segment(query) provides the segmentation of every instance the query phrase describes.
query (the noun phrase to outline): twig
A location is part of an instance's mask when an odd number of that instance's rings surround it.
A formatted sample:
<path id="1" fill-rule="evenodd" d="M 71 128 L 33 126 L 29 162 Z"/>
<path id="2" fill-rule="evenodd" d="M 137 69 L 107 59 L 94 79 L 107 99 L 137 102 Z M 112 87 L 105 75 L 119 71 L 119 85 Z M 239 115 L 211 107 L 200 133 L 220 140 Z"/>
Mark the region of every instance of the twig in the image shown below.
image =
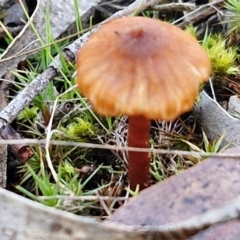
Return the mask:
<path id="1" fill-rule="evenodd" d="M 162 0 L 137 0 L 131 4 L 127 7 L 124 8 L 124 9 L 117 12 L 107 19 L 108 22 L 110 20 L 113 19 L 128 16 L 135 14 L 133 15 L 135 15 L 151 7 L 153 7 L 158 4 L 164 1 Z"/>
<path id="2" fill-rule="evenodd" d="M 115 201 L 113 200 L 120 201 L 124 201 L 129 199 L 131 197 L 120 197 L 102 196 L 99 195 L 95 196 L 72 196 L 58 195 L 55 195 L 51 196 L 39 196 L 38 199 L 44 200 L 61 199 L 59 200 L 71 199 L 73 201 L 84 201 L 82 202 L 89 201 L 96 201 L 101 199 L 103 201 Z"/>
<path id="3" fill-rule="evenodd" d="M 192 11 L 196 9 L 196 5 L 191 3 L 171 3 L 169 4 L 165 4 L 159 5 L 152 7 L 151 8 L 151 9 L 159 11 Z"/>
<path id="4" fill-rule="evenodd" d="M 130 147 L 120 146 L 105 144 L 101 144 L 87 143 L 79 142 L 65 141 L 51 140 L 48 144 L 59 146 L 68 146 L 86 148 L 101 149 L 105 149 L 119 151 L 129 151 L 146 152 L 154 154 L 174 154 L 184 156 L 205 157 L 218 157 L 219 159 L 228 157 L 231 158 L 240 158 L 240 151 L 233 153 L 218 153 L 202 152 L 186 151 L 165 149 L 149 148 L 140 148 Z M 42 146 L 46 144 L 46 139 L 36 140 L 38 139 L 29 139 L 25 138 L 27 139 L 17 140 L 4 140 L 0 139 L 0 145 L 9 144 L 27 143 L 30 145 L 40 145 Z M 233 149 L 237 149 L 237 146 L 236 148 Z"/>
<path id="5" fill-rule="evenodd" d="M 24 163 L 28 161 L 33 155 L 33 153 L 30 148 L 28 144 L 25 144 L 21 143 L 19 144 L 11 144 L 10 147 L 15 155 L 16 156 L 21 159 Z M 3 139 L 17 139 L 21 140 L 23 139 L 20 134 L 13 129 L 10 125 L 7 125 L 6 127 L 0 130 L 0 135 L 1 135 Z"/>
<path id="6" fill-rule="evenodd" d="M 223 0 L 219 0 L 221 1 L 217 1 L 205 6 L 204 5 L 205 10 L 200 11 L 196 13 L 194 12 L 199 10 L 203 7 L 201 7 L 190 13 L 189 14 L 187 19 L 186 17 L 183 23 L 177 24 L 177 26 L 183 29 L 188 25 L 191 24 L 194 26 L 195 26 L 203 22 L 207 21 L 207 19 L 208 19 L 218 11 L 217 7 L 218 8 L 220 9 L 224 7 L 222 6 Z M 190 14 L 192 14 L 195 13 L 195 15 L 194 16 L 190 18 Z M 173 23 L 175 23 L 179 21 L 181 19 L 178 19 L 178 20 Z M 214 5 L 215 7 L 212 6 Z"/>

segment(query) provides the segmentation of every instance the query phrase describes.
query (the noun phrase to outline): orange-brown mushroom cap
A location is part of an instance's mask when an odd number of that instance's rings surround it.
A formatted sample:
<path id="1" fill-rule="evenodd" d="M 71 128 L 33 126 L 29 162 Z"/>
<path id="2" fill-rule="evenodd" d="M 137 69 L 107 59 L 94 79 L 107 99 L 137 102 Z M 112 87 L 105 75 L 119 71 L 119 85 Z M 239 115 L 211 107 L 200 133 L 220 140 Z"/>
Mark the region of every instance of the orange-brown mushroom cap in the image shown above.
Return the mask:
<path id="1" fill-rule="evenodd" d="M 92 35 L 88 41 L 79 52 L 77 58 L 77 82 L 82 94 L 88 98 L 95 109 L 100 114 L 112 116 L 122 114 L 130 116 L 139 115 L 152 119 L 173 120 L 181 114 L 191 109 L 198 93 L 199 84 L 208 80 L 211 70 L 211 63 L 206 53 L 198 43 L 196 39 L 177 27 L 162 21 L 141 17 L 127 17 L 114 20 L 102 26 L 97 32 Z"/>

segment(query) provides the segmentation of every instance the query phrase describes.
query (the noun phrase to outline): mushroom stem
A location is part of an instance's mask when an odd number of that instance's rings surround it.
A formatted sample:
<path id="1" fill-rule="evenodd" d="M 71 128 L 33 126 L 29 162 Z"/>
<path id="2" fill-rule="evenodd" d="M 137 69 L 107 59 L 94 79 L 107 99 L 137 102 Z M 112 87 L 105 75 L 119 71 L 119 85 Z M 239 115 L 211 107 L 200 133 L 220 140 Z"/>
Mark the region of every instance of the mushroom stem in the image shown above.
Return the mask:
<path id="1" fill-rule="evenodd" d="M 143 152 L 128 151 L 128 173 L 130 184 L 130 188 L 134 192 L 138 184 L 140 190 L 148 187 L 150 178 L 150 158 L 149 153 Z M 149 142 L 150 120 L 142 116 L 133 116 L 128 119 L 129 124 L 128 131 L 128 146 L 132 147 L 149 148 Z"/>

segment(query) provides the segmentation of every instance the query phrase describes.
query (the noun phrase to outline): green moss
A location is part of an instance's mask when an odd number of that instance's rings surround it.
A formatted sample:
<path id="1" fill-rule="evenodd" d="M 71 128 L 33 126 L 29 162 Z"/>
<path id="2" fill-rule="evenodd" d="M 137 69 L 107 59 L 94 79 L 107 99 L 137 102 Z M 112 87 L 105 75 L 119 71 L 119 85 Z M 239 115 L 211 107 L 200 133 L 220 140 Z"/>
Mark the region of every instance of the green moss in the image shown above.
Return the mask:
<path id="1" fill-rule="evenodd" d="M 227 46 L 226 41 L 222 35 L 206 35 L 203 40 L 202 45 L 203 47 L 207 52 L 211 61 L 213 70 L 213 75 L 215 76 L 232 74 L 236 74 L 239 72 L 239 68 L 236 65 L 236 60 L 238 59 L 237 48 L 235 47 Z"/>
<path id="2" fill-rule="evenodd" d="M 75 118 L 75 120 L 74 122 L 69 124 L 65 130 L 65 133 L 69 138 L 77 140 L 82 140 L 88 138 L 88 137 L 91 138 L 96 136 L 97 129 L 92 123 L 85 119 L 81 118 Z"/>
<path id="3" fill-rule="evenodd" d="M 30 108 L 31 107 L 27 107 L 22 111 L 20 112 L 17 118 L 17 120 L 22 120 L 23 122 L 28 120 L 31 119 L 35 119 L 38 113 L 38 109 L 39 111 L 38 107 L 34 107 Z"/>

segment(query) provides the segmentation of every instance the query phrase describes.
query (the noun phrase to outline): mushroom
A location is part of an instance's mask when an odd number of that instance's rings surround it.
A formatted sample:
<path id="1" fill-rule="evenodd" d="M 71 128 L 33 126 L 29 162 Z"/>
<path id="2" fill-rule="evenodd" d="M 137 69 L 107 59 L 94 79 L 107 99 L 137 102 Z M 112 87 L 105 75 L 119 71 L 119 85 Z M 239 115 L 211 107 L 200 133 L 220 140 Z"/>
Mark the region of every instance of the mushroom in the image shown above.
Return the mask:
<path id="1" fill-rule="evenodd" d="M 189 239 L 190 236 L 197 234 L 193 239 L 230 239 L 229 236 L 233 239 L 240 239 L 239 201 L 240 191 L 240 158 L 220 157 L 215 156 L 204 160 L 191 168 L 177 175 L 168 178 L 140 192 L 138 196 L 132 198 L 125 204 L 114 212 L 105 223 L 112 223 L 121 224 L 129 226 L 159 227 L 161 229 L 169 229 L 168 238 L 163 239 Z M 225 153 L 230 155 L 239 154 L 240 147 L 229 148 Z M 198 232 L 209 227 L 209 229 L 200 233 Z"/>
<path id="2" fill-rule="evenodd" d="M 126 17 L 110 21 L 102 26 L 97 32 L 92 35 L 88 41 L 80 50 L 77 57 L 77 84 L 82 94 L 87 97 L 95 109 L 99 114 L 113 116 L 121 114 L 128 116 L 129 129 L 128 130 L 128 146 L 133 147 L 145 148 L 149 147 L 148 141 L 149 137 L 150 123 L 151 119 L 156 119 L 168 121 L 173 120 L 183 113 L 191 109 L 198 93 L 198 88 L 200 83 L 207 81 L 211 71 L 211 65 L 208 57 L 206 53 L 198 43 L 196 39 L 177 27 L 162 21 L 143 17 Z M 149 186 L 150 174 L 150 157 L 148 153 L 128 151 L 128 172 L 131 190 L 134 190 L 139 183 L 140 190 Z"/>

